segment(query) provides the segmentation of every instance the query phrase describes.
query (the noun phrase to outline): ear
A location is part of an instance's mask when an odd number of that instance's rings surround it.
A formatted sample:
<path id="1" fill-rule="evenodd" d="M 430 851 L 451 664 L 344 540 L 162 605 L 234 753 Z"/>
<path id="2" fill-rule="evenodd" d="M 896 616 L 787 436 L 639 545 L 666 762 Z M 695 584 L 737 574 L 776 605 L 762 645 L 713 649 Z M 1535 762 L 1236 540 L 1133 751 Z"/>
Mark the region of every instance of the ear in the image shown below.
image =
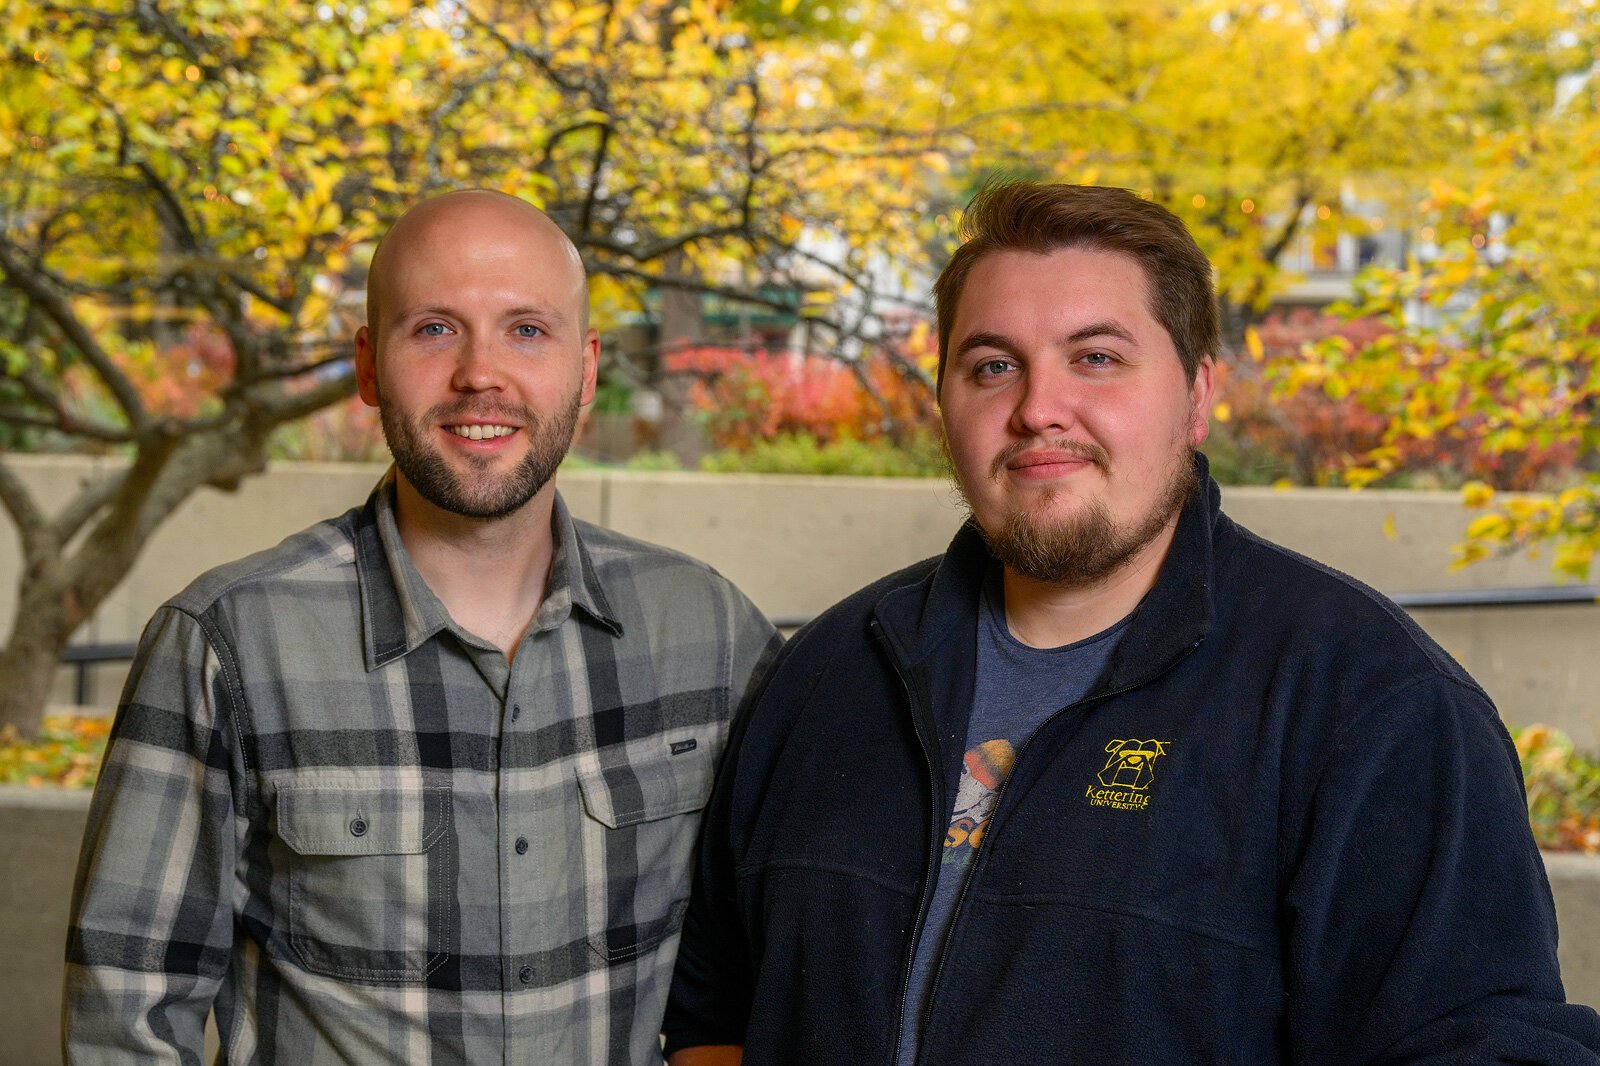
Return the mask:
<path id="1" fill-rule="evenodd" d="M 1197 366 L 1193 383 L 1190 387 L 1191 421 L 1189 432 L 1189 447 L 1199 447 L 1209 435 L 1209 415 L 1214 397 L 1215 383 L 1215 366 L 1213 358 L 1209 354 L 1202 357 Z"/>
<path id="2" fill-rule="evenodd" d="M 580 403 L 586 406 L 593 401 L 596 386 L 600 343 L 597 331 L 591 328 L 586 333 L 583 344 L 583 352 L 582 387 Z"/>
<path id="3" fill-rule="evenodd" d="M 355 364 L 358 392 L 363 402 L 372 407 L 378 407 L 378 396 L 376 354 L 375 347 L 368 327 L 364 325 L 358 329 L 355 338 Z"/>
<path id="4" fill-rule="evenodd" d="M 1106 746 L 1104 750 L 1109 753 L 1115 753 L 1127 742 L 1120 740 L 1111 740 Z"/>

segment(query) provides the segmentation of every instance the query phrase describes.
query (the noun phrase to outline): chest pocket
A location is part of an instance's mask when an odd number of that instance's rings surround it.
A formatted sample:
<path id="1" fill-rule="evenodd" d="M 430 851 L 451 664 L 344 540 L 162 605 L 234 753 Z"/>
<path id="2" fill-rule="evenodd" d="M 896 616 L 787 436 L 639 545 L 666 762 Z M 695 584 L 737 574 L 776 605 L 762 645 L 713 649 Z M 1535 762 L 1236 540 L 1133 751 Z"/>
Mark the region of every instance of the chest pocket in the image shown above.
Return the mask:
<path id="1" fill-rule="evenodd" d="M 289 925 L 291 946 L 308 972 L 371 983 L 421 981 L 453 951 L 456 871 L 449 788 L 355 788 L 320 784 L 282 786 L 277 792 L 277 832 L 289 849 Z"/>
<path id="2" fill-rule="evenodd" d="M 579 765 L 578 780 L 584 806 L 584 860 L 591 884 L 604 883 L 604 906 L 589 917 L 588 943 L 593 952 L 608 963 L 626 962 L 651 951 L 680 929 L 687 904 L 689 865 L 701 811 L 709 799 L 713 778 L 713 753 L 704 737 L 685 751 L 686 739 L 674 743 L 659 739 L 636 760 L 619 766 Z"/>

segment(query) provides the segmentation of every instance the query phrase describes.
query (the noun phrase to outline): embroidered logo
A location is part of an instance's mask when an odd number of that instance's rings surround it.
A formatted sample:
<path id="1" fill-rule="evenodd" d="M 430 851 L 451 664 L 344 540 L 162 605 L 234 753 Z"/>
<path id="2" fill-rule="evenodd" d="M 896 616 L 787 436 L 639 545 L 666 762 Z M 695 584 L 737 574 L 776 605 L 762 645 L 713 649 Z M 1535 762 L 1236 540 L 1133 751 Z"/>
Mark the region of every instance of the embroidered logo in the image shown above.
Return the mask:
<path id="1" fill-rule="evenodd" d="M 1166 753 L 1169 742 L 1156 740 L 1116 739 L 1109 742 L 1104 749 L 1109 757 L 1097 777 L 1101 787 L 1087 786 L 1085 796 L 1092 805 L 1121 810 L 1142 810 L 1148 807 L 1150 800 L 1148 790 L 1154 779 L 1154 762 Z"/>

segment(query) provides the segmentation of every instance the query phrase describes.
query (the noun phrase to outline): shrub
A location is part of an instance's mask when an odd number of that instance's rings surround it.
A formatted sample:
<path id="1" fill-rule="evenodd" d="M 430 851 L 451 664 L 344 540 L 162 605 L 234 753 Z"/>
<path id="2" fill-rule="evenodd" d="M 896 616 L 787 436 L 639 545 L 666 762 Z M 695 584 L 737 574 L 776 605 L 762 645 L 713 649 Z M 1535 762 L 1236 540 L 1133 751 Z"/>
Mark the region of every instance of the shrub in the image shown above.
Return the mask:
<path id="1" fill-rule="evenodd" d="M 646 450 L 636 452 L 625 460 L 622 465 L 623 469 L 630 471 L 651 472 L 670 472 L 683 470 L 683 465 L 676 455 L 669 451 Z"/>
<path id="2" fill-rule="evenodd" d="M 1260 483 L 1268 475 L 1302 485 L 1332 485 L 1352 456 L 1360 455 L 1382 443 L 1383 420 L 1348 397 L 1335 399 L 1309 388 L 1286 397 L 1273 387 L 1283 365 L 1298 360 L 1302 345 L 1330 336 L 1347 336 L 1354 342 L 1365 338 L 1370 323 L 1350 323 L 1304 310 L 1270 316 L 1249 338 L 1248 353 L 1217 366 L 1217 400 L 1212 410 L 1214 439 L 1204 450 L 1222 460 L 1219 481 L 1236 474 L 1240 483 Z"/>
<path id="3" fill-rule="evenodd" d="M 708 346 L 677 351 L 665 359 L 669 371 L 694 376 L 691 401 L 715 448 L 742 450 L 784 435 L 806 434 L 825 444 L 846 439 L 870 440 L 886 438 L 907 442 L 918 435 L 935 431 L 937 423 L 931 397 L 925 385 L 901 365 L 881 354 L 871 354 L 854 364 L 819 356 Z"/>
<path id="4" fill-rule="evenodd" d="M 1560 730 L 1537 724 L 1514 731 L 1513 736 L 1521 764 L 1534 836 L 1542 848 L 1600 853 L 1600 765 L 1576 751 L 1573 741 Z"/>
<path id="5" fill-rule="evenodd" d="M 804 474 L 885 477 L 916 477 L 943 476 L 947 469 L 936 438 L 926 434 L 917 436 L 907 445 L 898 445 L 886 440 L 860 440 L 847 437 L 825 443 L 808 434 L 786 433 L 769 440 L 756 440 L 743 448 L 727 448 L 701 459 L 701 468 L 707 472 L 729 473 Z"/>
<path id="6" fill-rule="evenodd" d="M 0 784 L 39 787 L 47 785 L 82 788 L 90 788 L 95 784 L 101 759 L 110 732 L 111 718 L 56 714 L 44 717 L 39 738 L 29 741 L 22 740 L 12 731 L 0 732 Z"/>
<path id="7" fill-rule="evenodd" d="M 1374 371 L 1362 379 L 1350 370 L 1335 372 L 1332 368 L 1361 365 L 1349 353 L 1387 350 L 1407 342 L 1380 317 L 1299 311 L 1271 315 L 1247 340 L 1248 354 L 1223 368 L 1219 419 L 1228 422 L 1227 433 L 1239 441 L 1285 458 L 1292 466 L 1292 481 L 1311 485 L 1364 484 L 1383 476 L 1387 486 L 1444 487 L 1478 479 L 1501 489 L 1528 490 L 1546 487 L 1569 476 L 1579 452 L 1571 441 L 1527 442 L 1512 450 L 1494 445 L 1481 409 L 1487 396 L 1500 403 L 1510 392 L 1504 384 L 1485 383 L 1483 397 L 1461 390 L 1452 409 L 1431 427 L 1412 421 L 1410 433 L 1393 433 L 1398 412 L 1419 404 L 1387 371 Z"/>

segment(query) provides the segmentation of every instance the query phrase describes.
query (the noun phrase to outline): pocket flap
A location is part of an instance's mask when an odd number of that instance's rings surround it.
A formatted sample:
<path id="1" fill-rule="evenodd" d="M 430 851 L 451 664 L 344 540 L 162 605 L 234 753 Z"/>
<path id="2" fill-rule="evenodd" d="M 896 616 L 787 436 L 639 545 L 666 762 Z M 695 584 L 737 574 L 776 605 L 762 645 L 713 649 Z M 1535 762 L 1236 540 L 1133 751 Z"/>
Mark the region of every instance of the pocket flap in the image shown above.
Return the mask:
<path id="1" fill-rule="evenodd" d="M 619 828 L 701 810 L 709 799 L 714 769 L 709 748 L 703 739 L 694 747 L 674 756 L 663 739 L 660 751 L 647 759 L 614 766 L 580 765 L 578 777 L 585 808 L 590 816 L 609 828 Z"/>
<path id="2" fill-rule="evenodd" d="M 341 787 L 321 785 L 282 785 L 277 792 L 278 835 L 296 852 L 302 855 L 347 856 L 386 854 L 420 854 L 427 850 L 447 823 L 448 788 L 381 788 Z"/>

